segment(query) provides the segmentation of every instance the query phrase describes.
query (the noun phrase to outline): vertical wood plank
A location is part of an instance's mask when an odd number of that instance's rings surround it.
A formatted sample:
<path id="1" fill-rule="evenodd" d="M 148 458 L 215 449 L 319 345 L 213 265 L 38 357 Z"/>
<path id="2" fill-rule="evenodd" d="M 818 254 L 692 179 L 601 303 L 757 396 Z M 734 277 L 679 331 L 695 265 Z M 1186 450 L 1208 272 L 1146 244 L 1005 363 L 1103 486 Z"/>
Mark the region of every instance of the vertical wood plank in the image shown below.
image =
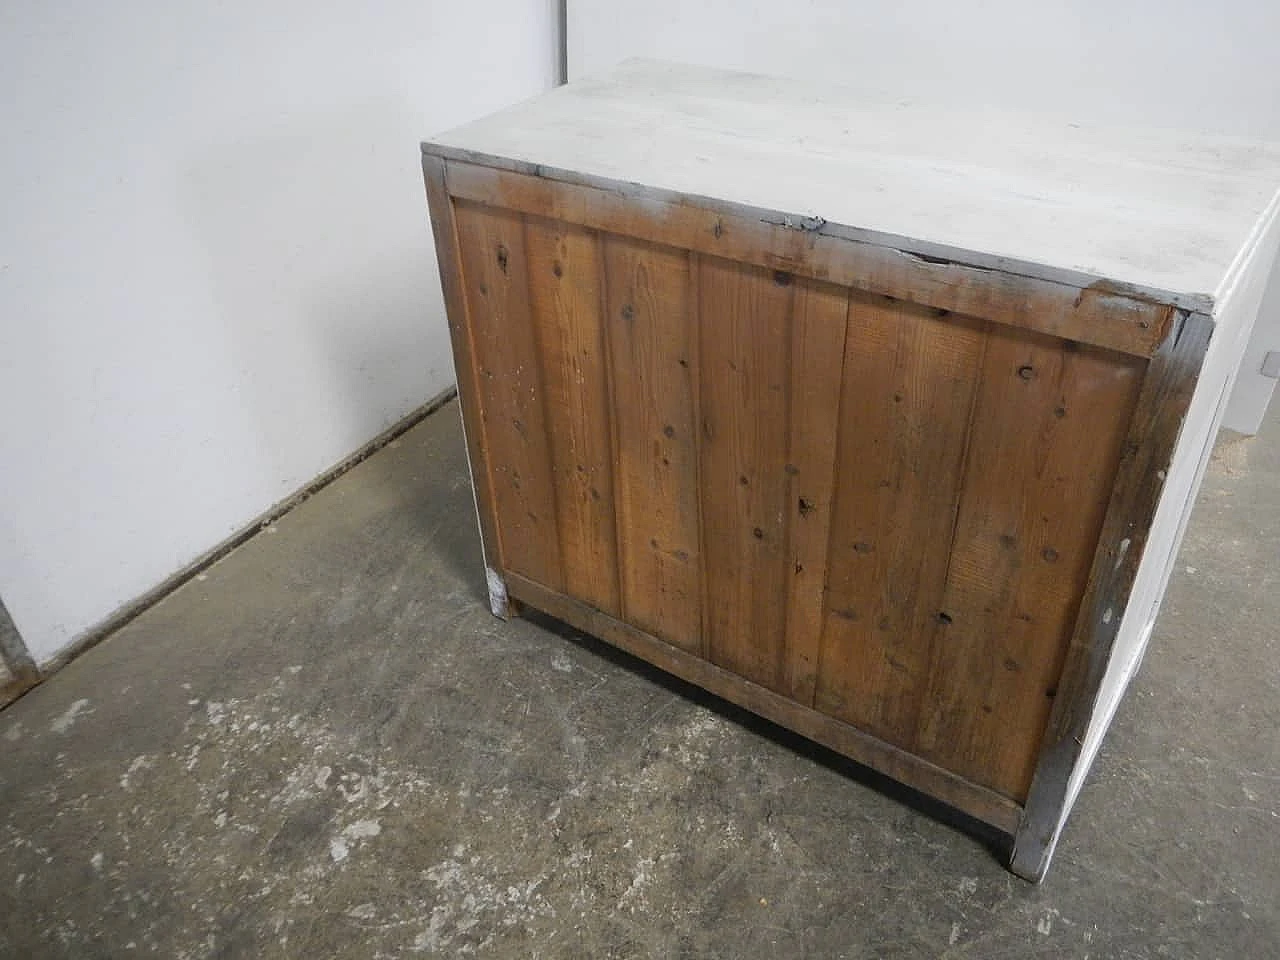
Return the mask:
<path id="1" fill-rule="evenodd" d="M 501 559 L 503 566 L 554 589 L 563 589 L 555 495 L 537 342 L 531 314 L 522 215 L 457 202 L 455 211 L 464 289 L 470 317 L 480 400 L 481 428 L 492 460 L 491 473 L 494 502 L 501 534 Z"/>
<path id="2" fill-rule="evenodd" d="M 688 290 L 691 330 L 688 338 L 689 354 L 690 386 L 693 408 L 693 454 L 695 469 L 695 485 L 697 506 L 699 610 L 700 615 L 698 644 L 695 648 L 699 657 L 705 659 L 709 658 L 710 608 L 707 601 L 708 577 L 706 562 L 704 511 L 701 477 L 701 443 L 703 437 L 700 374 L 701 369 L 700 302 L 701 253 L 689 249 L 686 253 L 688 262 L 689 286 Z"/>
<path id="3" fill-rule="evenodd" d="M 706 585 L 708 658 L 718 665 L 773 690 L 784 686 L 785 621 L 788 583 L 788 453 L 792 285 L 791 276 L 708 256 L 700 259 L 698 278 L 699 379 L 702 426 L 699 456 Z"/>
<path id="4" fill-rule="evenodd" d="M 530 300 L 543 373 L 547 434 L 553 467 L 558 531 L 565 590 L 574 597 L 613 615 L 620 612 L 608 399 L 601 315 L 601 268 L 597 255 L 597 237 L 589 230 L 539 218 L 528 218 L 525 224 Z"/>
<path id="5" fill-rule="evenodd" d="M 701 644 L 701 598 L 695 405 L 693 393 L 694 327 L 691 316 L 689 261 L 685 252 L 609 235 L 603 241 L 606 288 L 606 335 L 616 452 L 614 483 L 622 608 L 626 621 L 679 647 L 697 652 Z"/>
<path id="6" fill-rule="evenodd" d="M 1026 795 L 1080 598 L 1083 591 L 1145 364 L 1139 359 L 999 326 L 990 336 L 976 410 L 946 590 L 940 604 L 925 714 L 921 717 L 916 750 L 932 760 L 1021 801 Z"/>
<path id="7" fill-rule="evenodd" d="M 788 534 L 787 598 L 784 693 L 803 704 L 812 705 L 815 693 L 821 640 L 826 578 L 826 561 L 833 511 L 836 453 L 849 295 L 848 289 L 807 281 L 796 281 L 791 334 L 789 453 L 784 469 L 790 479 L 786 507 L 791 513 Z"/>
<path id="8" fill-rule="evenodd" d="M 911 744 L 930 670 L 932 627 L 944 589 L 948 550 L 958 503 L 966 436 L 985 343 L 985 324 L 884 298 L 855 295 L 850 305 L 844 372 L 837 489 L 829 561 L 827 601 L 816 701 L 818 708 L 902 747 Z"/>

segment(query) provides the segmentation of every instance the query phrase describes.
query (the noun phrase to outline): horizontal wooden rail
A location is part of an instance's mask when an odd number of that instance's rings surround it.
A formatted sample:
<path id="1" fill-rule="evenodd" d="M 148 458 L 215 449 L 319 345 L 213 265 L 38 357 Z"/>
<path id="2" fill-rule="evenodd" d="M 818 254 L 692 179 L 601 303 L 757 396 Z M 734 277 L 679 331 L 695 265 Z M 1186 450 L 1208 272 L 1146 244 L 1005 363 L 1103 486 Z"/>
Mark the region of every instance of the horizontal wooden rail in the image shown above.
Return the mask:
<path id="1" fill-rule="evenodd" d="M 653 199 L 621 186 L 615 191 L 555 181 L 458 161 L 445 161 L 446 186 L 452 197 L 784 271 L 894 298 L 1143 357 L 1150 357 L 1167 332 L 1173 307 L 1120 294 L 1100 286 L 1079 287 L 929 258 L 879 245 L 853 241 L 804 228 L 803 222 L 791 227 L 685 203 Z"/>
<path id="2" fill-rule="evenodd" d="M 506 572 L 507 590 L 512 597 L 609 643 L 691 683 L 945 803 L 1010 835 L 1018 828 L 1023 808 L 1012 800 L 899 749 L 849 725 L 789 699 L 664 642 L 643 631 L 525 577 Z"/>

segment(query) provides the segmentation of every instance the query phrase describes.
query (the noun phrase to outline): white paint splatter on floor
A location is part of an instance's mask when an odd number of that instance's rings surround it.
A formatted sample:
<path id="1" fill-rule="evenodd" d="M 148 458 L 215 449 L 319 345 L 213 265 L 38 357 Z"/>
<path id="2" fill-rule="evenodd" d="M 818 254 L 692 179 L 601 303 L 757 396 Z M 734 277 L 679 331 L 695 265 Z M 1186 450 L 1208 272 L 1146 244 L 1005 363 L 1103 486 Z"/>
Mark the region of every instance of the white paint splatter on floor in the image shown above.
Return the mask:
<path id="1" fill-rule="evenodd" d="M 131 778 L 140 771 L 154 766 L 155 762 L 155 757 L 148 755 L 140 755 L 132 761 L 126 771 L 119 780 L 119 784 L 122 789 L 129 790 L 132 786 L 132 782 Z"/>
<path id="2" fill-rule="evenodd" d="M 377 915 L 377 909 L 373 903 L 362 903 L 345 911 L 344 915 L 350 918 L 358 920 L 367 921 L 375 919 Z"/>
<path id="3" fill-rule="evenodd" d="M 652 870 L 655 864 L 654 859 L 643 857 L 636 862 L 632 882 L 619 898 L 617 903 L 619 907 L 628 906 L 631 912 L 635 911 L 637 905 L 642 906 L 647 906 L 644 894 L 645 888 L 651 885 L 653 881 Z"/>
<path id="4" fill-rule="evenodd" d="M 363 819 L 350 824 L 341 831 L 340 835 L 330 840 L 329 849 L 331 859 L 336 863 L 344 861 L 348 856 L 352 847 L 358 842 L 379 836 L 383 829 L 377 820 Z"/>
<path id="5" fill-rule="evenodd" d="M 343 835 L 351 839 L 366 839 L 378 836 L 382 833 L 381 825 L 375 820 L 359 820 L 344 829 Z"/>
<path id="6" fill-rule="evenodd" d="M 1036 926 L 1037 932 L 1042 935 L 1048 936 L 1052 931 L 1054 919 L 1059 913 L 1056 909 L 1050 908 L 1044 912 L 1038 920 Z"/>
<path id="7" fill-rule="evenodd" d="M 437 952 L 447 950 L 452 954 L 484 952 L 502 929 L 526 925 L 539 917 L 556 917 L 556 910 L 539 891 L 551 873 L 545 870 L 532 879 L 504 886 L 493 877 L 494 867 L 475 854 L 468 858 L 451 857 L 429 868 L 424 876 L 435 885 L 439 896 L 423 930 L 414 938 L 413 949 L 418 952 Z M 494 931 L 477 944 L 456 941 L 476 928 Z"/>
<path id="8" fill-rule="evenodd" d="M 64 713 L 52 721 L 50 727 L 51 733 L 64 734 L 71 728 L 80 716 L 85 713 L 90 701 L 86 699 L 78 699 L 72 703 Z"/>

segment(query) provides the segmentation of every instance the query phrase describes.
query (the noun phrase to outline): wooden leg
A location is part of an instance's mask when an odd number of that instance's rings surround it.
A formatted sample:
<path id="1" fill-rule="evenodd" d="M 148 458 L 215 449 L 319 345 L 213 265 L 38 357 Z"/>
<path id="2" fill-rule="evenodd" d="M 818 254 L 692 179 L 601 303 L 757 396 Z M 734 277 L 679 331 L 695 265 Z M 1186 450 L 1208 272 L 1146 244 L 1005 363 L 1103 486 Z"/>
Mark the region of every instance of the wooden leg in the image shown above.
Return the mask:
<path id="1" fill-rule="evenodd" d="M 1038 884 L 1044 879 L 1051 861 L 1061 827 L 1059 823 L 1050 835 L 1038 837 L 1032 840 L 1021 829 L 1011 852 L 1009 867 L 1010 871 L 1022 879 Z"/>

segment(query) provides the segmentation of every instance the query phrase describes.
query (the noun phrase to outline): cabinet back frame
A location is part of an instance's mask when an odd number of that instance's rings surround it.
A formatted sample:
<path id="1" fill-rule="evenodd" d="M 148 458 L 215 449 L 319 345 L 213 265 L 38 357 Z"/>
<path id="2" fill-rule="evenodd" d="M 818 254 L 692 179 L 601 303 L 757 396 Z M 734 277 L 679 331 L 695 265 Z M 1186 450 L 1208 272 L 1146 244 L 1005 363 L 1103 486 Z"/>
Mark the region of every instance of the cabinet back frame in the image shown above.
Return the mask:
<path id="1" fill-rule="evenodd" d="M 699 198 L 653 197 L 634 184 L 618 184 L 615 189 L 559 181 L 452 157 L 424 145 L 423 163 L 454 352 L 467 445 L 493 609 L 498 616 L 507 615 L 507 593 L 641 657 L 939 799 L 1016 838 L 1014 872 L 1038 879 L 1052 850 L 1044 825 L 1055 822 L 1066 801 L 1066 779 L 1079 757 L 1079 741 L 1095 701 L 1160 490 L 1146 482 L 1171 455 L 1213 323 L 1172 305 L 1096 284 L 1078 286 L 932 258 L 823 232 L 821 223 L 702 203 Z M 642 630 L 506 569 L 482 422 L 480 385 L 461 274 L 461 252 L 453 214 L 457 200 L 547 219 L 748 264 L 928 306 L 942 314 L 956 313 L 1147 359 L 1137 408 L 1128 422 L 1128 437 L 1038 760 L 1032 790 L 1025 805 L 666 644 Z"/>

